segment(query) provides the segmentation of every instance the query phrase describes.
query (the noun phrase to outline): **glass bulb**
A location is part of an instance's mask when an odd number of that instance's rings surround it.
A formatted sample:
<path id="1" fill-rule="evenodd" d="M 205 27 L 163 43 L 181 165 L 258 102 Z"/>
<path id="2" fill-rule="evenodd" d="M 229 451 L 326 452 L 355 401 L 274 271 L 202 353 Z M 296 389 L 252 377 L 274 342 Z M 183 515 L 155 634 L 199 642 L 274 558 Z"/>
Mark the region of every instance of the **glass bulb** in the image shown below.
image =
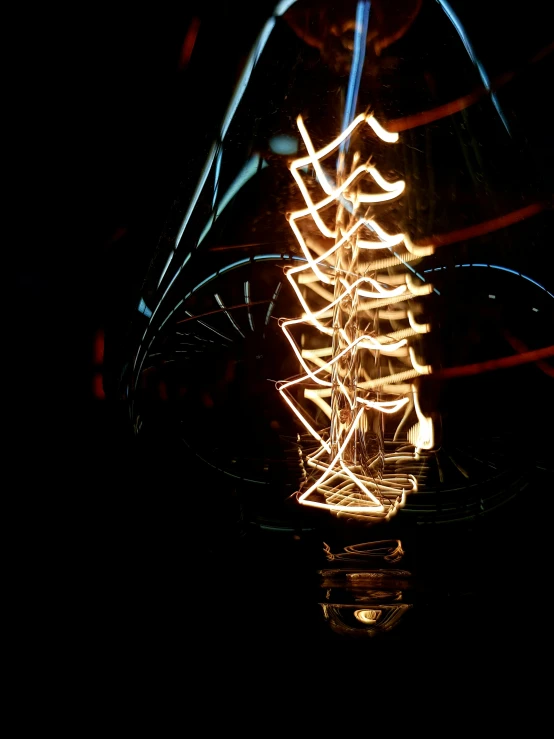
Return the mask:
<path id="1" fill-rule="evenodd" d="M 458 520 L 499 504 L 523 485 L 521 433 L 502 427 L 508 389 L 483 365 L 515 352 L 539 351 L 553 295 L 540 278 L 536 257 L 547 240 L 545 187 L 526 152 L 516 145 L 518 123 L 506 91 L 515 75 L 492 78 L 458 15 L 448 2 L 363 0 L 336 4 L 283 0 L 263 26 L 244 67 L 193 193 L 176 208 L 148 275 L 133 328 L 136 349 L 124 380 L 136 431 L 162 423 L 176 431 L 188 449 L 189 486 L 202 500 L 202 475 L 217 471 L 223 483 L 240 488 L 259 524 L 285 526 L 302 508 L 367 524 L 388 520 L 401 510 L 419 520 Z M 528 313 L 521 331 L 497 330 L 515 297 Z M 470 377 L 460 393 L 453 378 Z"/>

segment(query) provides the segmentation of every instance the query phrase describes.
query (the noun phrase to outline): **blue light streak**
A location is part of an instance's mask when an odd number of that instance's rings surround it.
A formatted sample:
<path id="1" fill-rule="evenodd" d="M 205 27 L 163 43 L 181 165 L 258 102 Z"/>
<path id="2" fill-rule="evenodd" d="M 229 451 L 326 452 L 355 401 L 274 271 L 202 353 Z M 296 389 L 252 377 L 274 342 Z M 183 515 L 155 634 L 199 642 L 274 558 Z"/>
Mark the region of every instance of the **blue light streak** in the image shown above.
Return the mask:
<path id="1" fill-rule="evenodd" d="M 223 146 L 220 146 L 217 158 L 216 165 L 214 183 L 214 192 L 212 202 L 212 208 L 215 207 L 215 203 L 217 198 L 219 183 L 220 172 L 222 159 L 223 150 Z"/>
<path id="2" fill-rule="evenodd" d="M 369 18 L 371 3 L 367 0 L 359 0 L 356 12 L 356 21 L 352 61 L 350 72 L 343 119 L 342 130 L 346 129 L 355 117 L 355 114 L 363 65 L 365 57 L 366 42 Z M 340 155 L 347 151 L 349 138 L 340 145 Z M 342 167 L 342 158 L 339 154 L 339 162 Z"/>
<path id="3" fill-rule="evenodd" d="M 262 161 L 260 166 L 260 157 L 256 154 L 245 164 L 243 168 L 237 176 L 227 192 L 222 199 L 216 212 L 209 219 L 198 241 L 197 248 L 205 238 L 216 220 L 232 199 L 257 172 L 260 168 L 262 169 L 268 166 L 267 162 Z"/>
<path id="4" fill-rule="evenodd" d="M 196 189 L 177 235 L 175 249 L 179 246 L 182 236 L 203 189 L 215 158 L 219 151 L 234 115 L 243 96 L 252 73 L 275 25 L 275 19 L 285 13 L 293 4 L 296 0 L 282 0 L 275 8 L 272 18 L 268 20 L 258 38 L 251 52 L 224 118 L 220 132 L 219 143 L 214 143 L 209 153 Z"/>
<path id="5" fill-rule="evenodd" d="M 206 182 L 218 149 L 217 145 L 214 143 L 211 148 L 196 189 L 187 211 L 183 220 L 176 239 L 175 248 L 178 248 L 185 229 L 188 223 Z"/>
<path id="6" fill-rule="evenodd" d="M 472 62 L 476 68 L 496 110 L 508 134 L 512 136 L 506 119 L 500 107 L 496 93 L 491 92 L 490 80 L 481 63 L 478 59 L 461 22 L 450 5 L 446 0 L 436 0 L 438 2 L 456 30 Z"/>
<path id="7" fill-rule="evenodd" d="M 548 289 L 532 278 L 513 269 L 498 265 L 479 263 L 465 263 L 463 264 L 459 264 L 453 265 L 457 268 L 464 267 L 479 267 L 496 269 L 512 274 L 530 282 L 544 291 L 552 298 L 554 298 L 554 294 L 547 290 Z M 447 270 L 446 266 L 425 270 L 425 272 L 437 271 L 442 269 Z M 488 297 L 494 297 L 493 295 Z"/>
<path id="8" fill-rule="evenodd" d="M 266 23 L 260 34 L 256 43 L 250 54 L 240 79 L 238 83 L 230 105 L 225 116 L 221 130 L 221 141 L 225 138 L 226 134 L 240 102 L 243 96 L 253 71 L 263 51 L 269 37 L 275 25 L 275 18 L 273 15 Z"/>
<path id="9" fill-rule="evenodd" d="M 141 298 L 140 301 L 138 308 L 139 312 L 143 313 L 148 318 L 152 315 L 152 311 L 147 307 L 143 298 Z"/>
<path id="10" fill-rule="evenodd" d="M 158 287 L 159 287 L 172 260 L 175 252 L 172 250 L 167 260 L 158 282 Z"/>

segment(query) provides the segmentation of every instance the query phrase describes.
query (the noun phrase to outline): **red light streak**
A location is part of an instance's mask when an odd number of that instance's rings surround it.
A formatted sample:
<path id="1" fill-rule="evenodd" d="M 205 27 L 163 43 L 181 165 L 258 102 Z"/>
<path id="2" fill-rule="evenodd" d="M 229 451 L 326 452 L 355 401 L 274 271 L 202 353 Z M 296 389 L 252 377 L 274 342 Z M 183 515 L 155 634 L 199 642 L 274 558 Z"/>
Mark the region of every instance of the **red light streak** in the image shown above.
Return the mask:
<path id="1" fill-rule="evenodd" d="M 507 332 L 505 332 L 504 336 L 513 348 L 521 355 L 529 352 L 528 348 L 523 341 L 513 336 Z M 543 361 L 537 361 L 536 363 L 538 368 L 550 377 L 554 377 L 554 368 L 547 363 Z"/>
<path id="2" fill-rule="evenodd" d="M 412 115 L 397 119 L 393 119 L 387 122 L 387 129 L 394 132 L 401 132 L 431 123 L 458 112 L 464 110 L 495 91 L 515 78 L 517 73 L 513 71 L 499 76 L 494 80 L 490 93 L 485 87 L 481 87 L 466 95 L 430 110 L 418 112 Z M 529 60 L 527 64 L 533 64 L 541 60 L 554 51 L 554 42 L 541 50 Z"/>
<path id="3" fill-rule="evenodd" d="M 187 31 L 183 42 L 179 64 L 179 69 L 184 70 L 188 65 L 194 49 L 200 25 L 200 19 L 197 17 L 193 17 Z"/>
<path id="4" fill-rule="evenodd" d="M 104 351 L 104 333 L 103 329 L 98 329 L 95 334 L 93 345 L 93 362 L 97 367 L 103 365 Z M 92 384 L 92 389 L 93 395 L 100 400 L 105 400 L 105 394 L 103 386 L 103 378 L 101 372 L 96 372 L 93 377 Z"/>
<path id="5" fill-rule="evenodd" d="M 483 86 L 466 95 L 430 110 L 419 112 L 410 116 L 405 117 L 388 121 L 387 128 L 392 131 L 401 132 L 431 123 L 463 110 L 479 101 L 481 99 L 490 94 Z M 510 80 L 514 77 L 514 73 L 507 73 L 497 80 L 494 89 L 496 89 Z"/>
<path id="6" fill-rule="evenodd" d="M 536 215 L 547 208 L 546 202 L 539 202 L 528 206 L 518 209 L 499 217 L 492 219 L 461 229 L 449 232 L 444 234 L 434 235 L 425 240 L 425 244 L 431 244 L 436 247 L 448 245 L 487 234 L 506 227 L 530 217 Z"/>
<path id="7" fill-rule="evenodd" d="M 102 374 L 98 372 L 93 377 L 93 393 L 95 397 L 101 400 L 105 400 L 105 394 L 103 386 L 103 379 Z"/>
<path id="8" fill-rule="evenodd" d="M 93 356 L 95 365 L 100 365 L 103 363 L 104 351 L 104 332 L 102 329 L 98 329 L 95 335 L 94 341 Z"/>
<path id="9" fill-rule="evenodd" d="M 485 372 L 508 368 L 528 363 L 538 362 L 549 357 L 554 356 L 554 344 L 542 349 L 524 352 L 519 354 L 488 361 L 443 369 L 433 373 L 432 377 L 435 379 L 450 379 L 458 377 L 477 375 Z M 549 371 L 546 373 L 552 376 L 552 369 L 547 365 Z"/>
<path id="10" fill-rule="evenodd" d="M 262 242 L 257 242 L 229 245 L 218 246 L 210 247 L 210 251 L 225 251 L 235 249 L 245 248 L 249 248 L 257 246 L 265 246 L 272 245 L 280 243 L 284 246 L 288 246 L 288 243 L 284 241 L 273 241 L 275 242 L 267 241 Z"/>
<path id="11" fill-rule="evenodd" d="M 226 311 L 232 311 L 238 308 L 247 308 L 250 306 L 265 304 L 272 302 L 266 298 L 266 300 L 252 301 L 249 303 L 243 303 L 231 306 L 225 309 L 221 309 L 221 308 L 195 315 L 176 321 L 177 325 L 200 319 L 211 315 L 223 313 Z"/>

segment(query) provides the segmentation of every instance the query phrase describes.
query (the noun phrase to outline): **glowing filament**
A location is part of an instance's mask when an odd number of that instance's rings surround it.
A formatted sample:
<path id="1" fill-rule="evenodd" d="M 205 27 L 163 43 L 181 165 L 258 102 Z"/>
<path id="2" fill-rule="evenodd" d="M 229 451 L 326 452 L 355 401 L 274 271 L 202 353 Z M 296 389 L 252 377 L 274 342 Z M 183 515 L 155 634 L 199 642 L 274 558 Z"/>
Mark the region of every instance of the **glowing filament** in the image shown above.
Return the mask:
<path id="1" fill-rule="evenodd" d="M 431 292 L 431 285 L 417 283 L 406 269 L 392 274 L 391 269 L 432 252 L 432 246 L 415 246 L 405 233 L 390 233 L 375 220 L 373 210 L 381 203 L 399 198 L 405 189 L 404 180 L 387 181 L 373 164 L 359 165 L 360 153 L 353 154 L 351 171 L 337 184 L 326 172 L 321 161 L 332 154 L 364 123 L 385 143 L 397 142 L 398 134 L 385 131 L 372 115 L 360 115 L 334 140 L 317 152 L 301 117 L 296 121 L 308 155 L 292 161 L 291 172 L 306 206 L 288 214 L 289 224 L 306 261 L 287 270 L 286 276 L 302 308 L 301 318 L 281 319 L 280 325 L 300 364 L 302 375 L 277 383 L 280 394 L 307 431 L 318 442 L 318 448 L 304 456 L 306 466 L 316 473 L 298 494 L 298 502 L 367 521 L 386 520 L 405 504 L 407 494 L 417 490 L 418 481 L 401 466 L 419 459 L 419 450 L 432 448 L 434 442 L 433 423 L 421 410 L 416 387 L 410 381 L 431 371 L 431 366 L 419 363 L 410 340 L 430 330 L 429 324 L 418 322 L 406 301 Z M 386 454 L 382 448 L 369 453 L 363 439 L 371 433 L 370 418 L 392 417 L 398 413 L 400 417 L 394 439 L 412 414 L 415 419 L 397 450 Z M 331 424 L 320 430 L 292 392 L 304 384 L 303 395 Z M 315 329 L 325 345 L 299 348 L 294 332 L 301 325 Z M 311 167 L 325 196 L 314 202 L 301 174 L 307 166 Z M 322 237 L 304 236 L 299 223 L 309 216 Z M 375 262 L 367 261 L 365 254 L 374 250 L 387 250 L 392 258 Z M 329 205 L 336 204 L 335 222 L 328 222 Z M 381 192 L 361 189 L 367 181 L 380 188 Z M 371 376 L 376 363 L 389 371 Z M 406 368 L 396 372 L 391 363 L 394 359 Z M 379 326 L 379 331 L 369 330 L 370 325 Z M 399 309 L 390 309 L 394 303 L 400 303 Z M 394 395 L 392 400 L 379 394 Z M 405 252 L 392 251 L 396 246 Z"/>

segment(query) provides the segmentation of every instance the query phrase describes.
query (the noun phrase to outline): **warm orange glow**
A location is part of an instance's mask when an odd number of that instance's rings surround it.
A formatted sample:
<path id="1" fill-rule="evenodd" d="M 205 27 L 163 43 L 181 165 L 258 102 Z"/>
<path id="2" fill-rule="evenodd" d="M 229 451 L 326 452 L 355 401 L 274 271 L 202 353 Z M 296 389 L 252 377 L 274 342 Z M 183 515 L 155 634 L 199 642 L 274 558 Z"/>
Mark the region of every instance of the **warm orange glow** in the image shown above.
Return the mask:
<path id="1" fill-rule="evenodd" d="M 374 608 L 360 608 L 351 605 L 339 604 L 321 603 L 324 617 L 332 630 L 341 635 L 352 637 L 363 635 L 369 637 L 373 637 L 388 631 L 396 627 L 404 615 L 412 608 L 411 604 L 380 605 Z M 359 629 L 352 625 L 351 621 L 358 622 Z"/>
<path id="2" fill-rule="evenodd" d="M 329 545 L 324 541 L 323 546 L 324 552 L 328 561 L 353 561 L 362 562 L 374 559 L 382 559 L 388 562 L 396 562 L 402 559 L 404 552 L 401 541 L 397 539 L 395 540 L 385 540 L 365 542 L 352 545 L 348 545 L 340 552 L 332 552 Z"/>
<path id="3" fill-rule="evenodd" d="M 392 233 L 380 226 L 373 214 L 380 203 L 397 199 L 405 189 L 404 180 L 388 181 L 370 161 L 361 165 L 359 152 L 352 154 L 350 174 L 339 175 L 340 182 L 333 185 L 321 162 L 334 153 L 365 123 L 382 142 L 393 144 L 399 135 L 386 130 L 370 115 L 360 115 L 333 141 L 316 152 L 301 116 L 296 122 L 308 154 L 292 162 L 291 171 L 306 206 L 289 214 L 289 223 L 306 261 L 287 270 L 286 275 L 303 311 L 299 318 L 281 320 L 281 327 L 304 373 L 279 384 L 279 392 L 320 448 L 305 457 L 315 476 L 298 497 L 300 503 L 368 520 L 386 520 L 405 504 L 407 494 L 418 489 L 415 475 L 401 472 L 401 461 L 418 459 L 420 450 L 434 447 L 433 423 L 421 411 L 416 386 L 407 381 L 431 372 L 430 366 L 421 363 L 408 339 L 430 331 L 430 325 L 417 321 L 408 301 L 432 291 L 430 284 L 417 284 L 407 271 L 392 269 L 433 251 L 430 245 L 414 245 L 406 233 Z M 368 457 L 363 438 L 377 418 L 400 414 L 397 430 L 411 417 L 414 423 L 405 432 L 405 442 L 392 452 L 384 455 L 382 444 Z M 303 399 L 309 401 L 330 421 L 330 426 L 321 430 L 292 395 L 304 384 Z M 302 176 L 302 169 L 312 167 L 325 196 L 315 203 Z M 294 334 L 300 326 L 317 329 L 320 347 L 298 345 Z M 299 222 L 310 216 L 322 237 L 304 236 Z M 393 357 L 408 368 L 396 373 L 390 363 Z M 388 259 L 373 260 L 372 252 L 387 250 Z M 338 171 L 346 169 L 344 152 L 338 152 Z M 380 370 L 381 355 L 388 359 L 389 374 Z M 404 328 L 391 331 L 391 320 L 406 322 Z M 329 222 L 327 213 L 335 204 L 334 221 Z M 380 319 L 387 328 L 376 332 Z M 391 304 L 399 304 L 399 310 L 390 310 Z M 370 189 L 361 189 L 367 183 Z"/>

